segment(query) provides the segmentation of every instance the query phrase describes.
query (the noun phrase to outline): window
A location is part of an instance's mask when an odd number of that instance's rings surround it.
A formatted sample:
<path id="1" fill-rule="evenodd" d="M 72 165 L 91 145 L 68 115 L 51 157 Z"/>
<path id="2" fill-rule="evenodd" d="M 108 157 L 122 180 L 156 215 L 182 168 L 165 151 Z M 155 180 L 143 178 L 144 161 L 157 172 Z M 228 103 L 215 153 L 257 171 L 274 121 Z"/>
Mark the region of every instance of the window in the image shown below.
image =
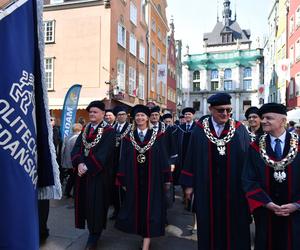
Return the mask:
<path id="1" fill-rule="evenodd" d="M 123 61 L 119 60 L 117 60 L 117 84 L 119 91 L 125 91 L 125 68 L 126 70 L 125 63 Z"/>
<path id="2" fill-rule="evenodd" d="M 251 78 L 252 76 L 252 71 L 250 67 L 248 67 L 244 69 L 244 72 L 243 77 L 246 78 Z"/>
<path id="3" fill-rule="evenodd" d="M 138 93 L 138 97 L 141 99 L 144 99 L 144 94 L 145 78 L 144 76 L 141 72 L 139 75 Z"/>
<path id="4" fill-rule="evenodd" d="M 200 111 L 200 102 L 198 101 L 194 101 L 193 103 L 193 107 L 196 111 Z"/>
<path id="5" fill-rule="evenodd" d="M 211 70 L 211 90 L 214 91 L 218 89 L 219 87 L 219 81 L 218 70 L 214 69 L 216 70 Z"/>
<path id="6" fill-rule="evenodd" d="M 299 61 L 300 59 L 300 40 L 296 40 L 298 41 L 295 43 L 295 53 L 296 61 Z"/>
<path id="7" fill-rule="evenodd" d="M 135 35 L 131 33 L 130 36 L 130 45 L 129 50 L 132 55 L 136 56 L 136 48 L 137 44 L 136 40 Z"/>
<path id="8" fill-rule="evenodd" d="M 193 76 L 193 81 L 200 80 L 200 72 L 198 71 L 194 71 Z"/>
<path id="9" fill-rule="evenodd" d="M 197 70 L 193 72 L 193 91 L 200 91 L 200 72 Z"/>
<path id="10" fill-rule="evenodd" d="M 157 35 L 160 41 L 161 39 L 162 41 L 162 35 L 159 27 L 157 27 Z"/>
<path id="11" fill-rule="evenodd" d="M 48 90 L 54 90 L 53 77 L 53 58 L 45 58 L 44 62 L 45 66 L 44 64 L 45 70 L 45 82 Z"/>
<path id="12" fill-rule="evenodd" d="M 245 90 L 252 90 L 252 69 L 249 67 L 245 68 L 244 67 L 243 80 L 243 85 Z"/>
<path id="13" fill-rule="evenodd" d="M 201 90 L 200 87 L 200 82 L 193 82 L 193 91 L 200 91 Z"/>
<path id="14" fill-rule="evenodd" d="M 118 23 L 118 45 L 119 43 L 122 47 L 126 48 L 126 30 L 124 26 L 122 24 Z"/>
<path id="15" fill-rule="evenodd" d="M 155 65 L 156 64 L 152 63 L 151 70 L 151 90 L 154 91 L 155 89 L 154 90 L 155 86 Z"/>
<path id="16" fill-rule="evenodd" d="M 299 96 L 300 94 L 300 73 L 297 73 L 295 77 L 295 90 L 296 96 Z"/>
<path id="17" fill-rule="evenodd" d="M 130 20 L 133 24 L 137 25 L 137 9 L 134 3 L 131 1 L 130 4 Z"/>
<path id="18" fill-rule="evenodd" d="M 160 65 L 161 61 L 161 54 L 160 49 L 157 49 L 157 61 Z"/>
<path id="19" fill-rule="evenodd" d="M 145 48 L 142 42 L 140 42 L 139 51 L 139 58 L 141 62 L 145 63 Z"/>
<path id="20" fill-rule="evenodd" d="M 295 20 L 296 30 L 299 26 L 300 28 L 300 6 L 299 6 L 296 11 L 295 18 Z"/>
<path id="21" fill-rule="evenodd" d="M 294 17 L 293 15 L 290 19 L 289 28 L 289 35 L 292 35 L 294 31 Z"/>
<path id="22" fill-rule="evenodd" d="M 218 80 L 218 70 L 212 70 L 211 73 L 211 80 Z"/>
<path id="23" fill-rule="evenodd" d="M 45 43 L 53 43 L 55 40 L 55 21 L 53 20 L 51 21 L 45 21 L 43 22 L 44 32 L 44 39 Z"/>
<path id="24" fill-rule="evenodd" d="M 142 21 L 146 21 L 146 0 L 142 0 L 141 3 L 141 19 Z"/>
<path id="25" fill-rule="evenodd" d="M 289 98 L 293 98 L 294 96 L 294 81 L 292 78 L 289 83 L 288 89 L 289 91 Z"/>
<path id="26" fill-rule="evenodd" d="M 292 46 L 290 47 L 289 56 L 290 60 L 290 64 L 293 64 L 294 62 L 294 46 Z"/>
<path id="27" fill-rule="evenodd" d="M 129 67 L 129 86 L 128 91 L 129 95 L 134 95 L 134 91 L 136 91 L 136 71 L 133 67 Z"/>
<path id="28" fill-rule="evenodd" d="M 152 56 L 155 60 L 156 56 L 156 48 L 154 43 L 152 41 Z"/>
<path id="29" fill-rule="evenodd" d="M 154 19 L 152 19 L 151 24 L 151 28 L 153 32 L 156 32 L 156 23 Z"/>
<path id="30" fill-rule="evenodd" d="M 166 56 L 164 55 L 162 55 L 162 64 L 166 64 Z"/>
<path id="31" fill-rule="evenodd" d="M 233 89 L 232 82 L 232 70 L 230 69 L 225 69 L 224 74 L 224 90 L 231 90 Z"/>

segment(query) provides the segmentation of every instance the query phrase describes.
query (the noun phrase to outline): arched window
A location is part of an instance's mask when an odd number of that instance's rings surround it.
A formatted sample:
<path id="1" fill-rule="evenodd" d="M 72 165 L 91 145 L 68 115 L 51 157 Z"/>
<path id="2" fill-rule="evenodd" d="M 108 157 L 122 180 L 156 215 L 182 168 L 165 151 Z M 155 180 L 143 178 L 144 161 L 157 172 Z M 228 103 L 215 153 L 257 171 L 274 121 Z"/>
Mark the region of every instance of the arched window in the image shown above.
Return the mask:
<path id="1" fill-rule="evenodd" d="M 244 67 L 243 78 L 243 85 L 245 90 L 251 90 L 252 88 L 252 69 L 250 67 L 246 67 L 245 69 Z"/>
<path id="2" fill-rule="evenodd" d="M 218 89 L 219 87 L 219 73 L 217 69 L 213 69 L 212 71 L 211 69 L 211 90 L 213 90 L 213 91 Z"/>
<path id="3" fill-rule="evenodd" d="M 232 70 L 230 69 L 225 69 L 224 74 L 224 90 L 231 90 L 233 89 L 232 82 Z"/>
<path id="4" fill-rule="evenodd" d="M 193 76 L 193 80 L 195 81 L 196 80 L 200 80 L 200 73 L 197 69 L 197 71 L 194 71 Z"/>
<path id="5" fill-rule="evenodd" d="M 198 71 L 194 71 L 193 76 L 193 91 L 198 91 L 202 90 L 200 88 L 200 71 L 196 70 Z"/>

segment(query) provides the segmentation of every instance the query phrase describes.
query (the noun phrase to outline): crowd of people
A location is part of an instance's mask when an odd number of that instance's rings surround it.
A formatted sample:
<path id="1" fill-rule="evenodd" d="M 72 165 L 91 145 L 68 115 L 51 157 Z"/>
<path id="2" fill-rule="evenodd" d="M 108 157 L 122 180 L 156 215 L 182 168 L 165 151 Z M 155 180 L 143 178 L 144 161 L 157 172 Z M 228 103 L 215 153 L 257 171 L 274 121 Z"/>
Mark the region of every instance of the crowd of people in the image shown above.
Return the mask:
<path id="1" fill-rule="evenodd" d="M 172 204 L 175 186 L 181 186 L 184 206 L 193 213 L 195 221 L 193 231 L 197 233 L 199 250 L 251 250 L 250 225 L 254 220 L 255 226 L 255 235 L 254 246 L 256 250 L 300 250 L 300 167 L 299 140 L 300 124 L 287 123 L 287 109 L 283 104 L 268 103 L 259 107 L 251 107 L 245 112 L 246 121 L 237 121 L 232 118 L 231 96 L 226 93 L 217 93 L 208 98 L 210 114 L 195 120 L 195 110 L 190 107 L 184 108 L 178 121 L 174 121 L 172 114 L 167 113 L 161 116 L 161 110 L 159 106 L 148 107 L 140 104 L 133 107 L 129 116 L 126 107 L 118 106 L 111 110 L 106 110 L 103 101 L 92 101 L 87 108 L 88 122 L 82 126 L 79 122 L 74 125 L 73 134 L 65 138 L 61 152 L 62 168 L 67 169 L 68 179 L 65 189 L 65 195 L 69 197 L 73 196 L 75 203 L 75 226 L 82 229 L 87 225 L 89 236 L 85 249 L 96 249 L 102 232 L 106 227 L 109 205 L 115 209 L 109 218 L 115 221 L 115 227 L 121 231 L 142 236 L 141 250 L 149 250 L 153 238 L 163 236 L 168 223 L 167 210 Z M 43 233 L 48 233 L 45 224 Z"/>

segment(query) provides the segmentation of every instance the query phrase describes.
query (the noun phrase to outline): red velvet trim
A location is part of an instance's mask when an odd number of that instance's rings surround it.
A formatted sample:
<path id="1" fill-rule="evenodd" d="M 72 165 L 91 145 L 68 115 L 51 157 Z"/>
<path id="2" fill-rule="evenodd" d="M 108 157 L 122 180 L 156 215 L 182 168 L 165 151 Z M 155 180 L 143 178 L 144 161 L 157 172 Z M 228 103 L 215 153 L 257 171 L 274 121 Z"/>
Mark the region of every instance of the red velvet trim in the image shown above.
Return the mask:
<path id="1" fill-rule="evenodd" d="M 93 153 L 92 152 L 91 150 L 89 155 L 91 156 L 91 157 L 95 165 L 100 172 L 103 168 L 96 159 Z"/>
<path id="2" fill-rule="evenodd" d="M 120 187 L 121 186 L 121 182 L 119 181 L 118 176 L 117 176 L 115 180 L 115 185 Z"/>
<path id="3" fill-rule="evenodd" d="M 249 197 L 247 198 L 251 213 L 253 213 L 253 211 L 257 208 L 262 206 L 265 205 L 264 203 L 250 198 Z"/>
<path id="4" fill-rule="evenodd" d="M 119 173 L 118 171 L 117 176 L 125 176 L 125 174 L 120 172 Z"/>
<path id="5" fill-rule="evenodd" d="M 257 188 L 257 189 L 250 191 L 246 193 L 246 198 L 248 198 L 250 196 L 263 191 L 261 188 Z"/>
<path id="6" fill-rule="evenodd" d="M 196 126 L 197 126 L 203 129 L 204 127 L 202 123 L 198 121 L 196 122 Z"/>
<path id="7" fill-rule="evenodd" d="M 258 144 L 254 141 L 255 142 L 250 143 L 250 145 L 255 151 L 259 153 L 259 145 L 256 145 Z"/>
<path id="8" fill-rule="evenodd" d="M 191 173 L 185 170 L 182 170 L 181 173 L 188 176 L 192 177 L 195 176 Z"/>

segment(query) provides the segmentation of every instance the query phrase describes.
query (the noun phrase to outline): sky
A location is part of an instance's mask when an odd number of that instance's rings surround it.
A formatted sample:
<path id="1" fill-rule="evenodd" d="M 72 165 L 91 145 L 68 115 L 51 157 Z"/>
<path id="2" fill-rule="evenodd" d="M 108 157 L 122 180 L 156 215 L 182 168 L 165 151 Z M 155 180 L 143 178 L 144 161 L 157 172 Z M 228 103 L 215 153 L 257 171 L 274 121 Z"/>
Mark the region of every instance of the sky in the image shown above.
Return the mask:
<path id="1" fill-rule="evenodd" d="M 189 53 L 194 54 L 201 53 L 202 47 L 203 33 L 210 32 L 212 31 L 217 21 L 217 4 L 219 1 L 219 15 L 220 21 L 222 20 L 223 0 L 167 0 L 168 5 L 167 12 L 168 21 L 170 21 L 172 15 L 174 19 L 175 31 L 175 39 L 181 39 L 183 43 L 183 55 L 186 51 L 186 45 L 189 45 Z M 251 29 L 251 36 L 252 44 L 256 44 L 257 37 L 260 37 L 260 41 L 263 42 L 263 36 L 267 34 L 268 25 L 267 24 L 267 20 L 271 7 L 271 0 L 231 0 L 232 17 L 234 18 L 235 8 L 237 11 L 237 21 L 242 29 Z"/>

